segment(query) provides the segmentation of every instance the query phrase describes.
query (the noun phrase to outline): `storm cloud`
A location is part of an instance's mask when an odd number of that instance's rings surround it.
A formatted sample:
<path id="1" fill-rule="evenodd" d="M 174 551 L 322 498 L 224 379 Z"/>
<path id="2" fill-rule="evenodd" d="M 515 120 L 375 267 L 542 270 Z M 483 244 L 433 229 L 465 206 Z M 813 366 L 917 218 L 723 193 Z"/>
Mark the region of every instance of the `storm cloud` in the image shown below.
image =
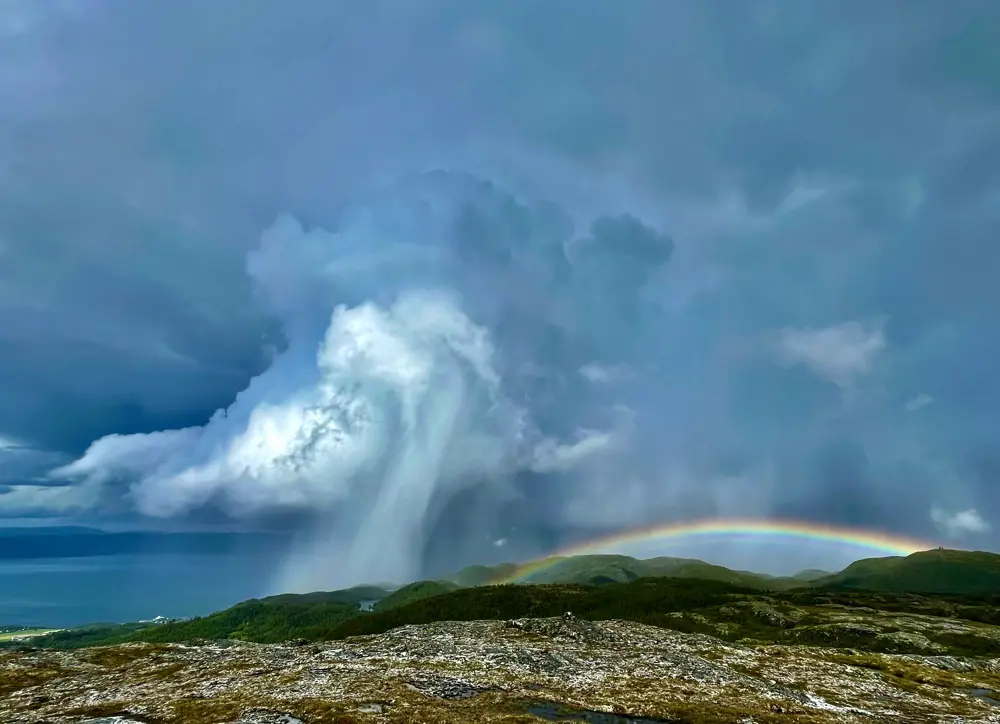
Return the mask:
<path id="1" fill-rule="evenodd" d="M 535 554 L 569 540 L 639 524 L 710 515 L 787 515 L 994 547 L 1000 499 L 984 462 L 997 457 L 999 250 L 992 241 L 1000 221 L 1000 12 L 991 2 L 787 3 L 532 1 L 468 3 L 399 1 L 250 3 L 39 1 L 0 6 L 0 512 L 12 516 L 258 525 L 264 519 L 304 531 L 303 551 L 331 551 L 329 564 L 288 573 L 286 585 L 413 575 L 422 568 Z"/>

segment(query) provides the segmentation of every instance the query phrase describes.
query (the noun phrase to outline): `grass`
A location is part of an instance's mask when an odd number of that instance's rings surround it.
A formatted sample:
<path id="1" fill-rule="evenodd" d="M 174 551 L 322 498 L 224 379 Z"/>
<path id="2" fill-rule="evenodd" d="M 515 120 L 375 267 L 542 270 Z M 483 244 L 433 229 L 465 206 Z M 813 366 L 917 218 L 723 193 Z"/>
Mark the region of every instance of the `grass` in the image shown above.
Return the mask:
<path id="1" fill-rule="evenodd" d="M 66 673 L 61 669 L 56 667 L 38 667 L 26 668 L 4 664 L 0 665 L 0 697 L 27 687 L 39 685 Z"/>
<path id="2" fill-rule="evenodd" d="M 31 628 L 4 632 L 0 633 L 0 641 L 13 641 L 31 637 L 45 636 L 63 630 L 54 628 Z"/>

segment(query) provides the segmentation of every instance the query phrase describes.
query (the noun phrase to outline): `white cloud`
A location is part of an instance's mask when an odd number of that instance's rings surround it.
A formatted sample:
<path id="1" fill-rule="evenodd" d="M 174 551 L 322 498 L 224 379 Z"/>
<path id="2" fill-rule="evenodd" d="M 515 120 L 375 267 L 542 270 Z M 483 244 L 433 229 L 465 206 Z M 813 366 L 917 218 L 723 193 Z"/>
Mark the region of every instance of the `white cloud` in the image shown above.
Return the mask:
<path id="1" fill-rule="evenodd" d="M 855 320 L 823 328 L 787 328 L 781 331 L 778 342 L 778 355 L 787 366 L 801 364 L 818 376 L 842 388 L 850 388 L 861 378 L 871 373 L 879 356 L 886 349 L 886 342 L 881 324 L 866 325 Z"/>
<path id="2" fill-rule="evenodd" d="M 82 458 L 56 471 L 57 476 L 101 482 L 120 476 L 137 479 L 130 491 L 141 513 L 168 517 L 221 499 L 234 514 L 249 514 L 272 507 L 327 509 L 368 499 L 357 515 L 369 517 L 357 539 L 373 545 L 365 553 L 388 561 L 393 529 L 402 542 L 424 515 L 434 495 L 472 477 L 502 470 L 515 437 L 516 416 L 499 398 L 488 337 L 443 296 L 417 294 L 405 296 L 386 310 L 373 304 L 337 308 L 311 365 L 299 368 L 301 350 L 291 348 L 245 390 L 228 410 L 216 414 L 206 426 L 140 435 L 113 435 L 94 442 Z"/>
<path id="3" fill-rule="evenodd" d="M 935 398 L 927 393 L 921 393 L 908 400 L 904 406 L 907 412 L 915 412 L 935 402 Z"/>
<path id="4" fill-rule="evenodd" d="M 495 547 L 501 548 L 507 545 L 507 539 L 505 538 L 500 538 L 492 542 Z"/>
<path id="5" fill-rule="evenodd" d="M 603 430 L 585 428 L 577 429 L 573 441 L 565 441 L 550 437 L 544 438 L 535 445 L 526 468 L 538 473 L 565 473 L 578 470 L 587 465 L 606 465 L 629 446 L 634 430 L 636 411 L 624 405 L 617 405 L 610 411 L 614 420 L 608 428 Z"/>
<path id="6" fill-rule="evenodd" d="M 614 432 L 591 430 L 579 430 L 575 441 L 570 443 L 561 443 L 553 439 L 545 439 L 536 447 L 531 465 L 533 471 L 541 473 L 570 471 L 589 459 L 615 449 L 620 443 L 618 435 Z"/>
<path id="7" fill-rule="evenodd" d="M 972 508 L 950 514 L 945 510 L 935 506 L 931 511 L 930 517 L 933 522 L 942 532 L 951 537 L 959 537 L 969 534 L 980 534 L 989 532 L 991 528 L 990 524 L 982 518 L 976 509 Z"/>
<path id="8" fill-rule="evenodd" d="M 434 224 L 447 221 L 447 215 L 408 228 L 401 205 L 385 222 L 376 214 L 362 214 L 335 234 L 306 230 L 291 218 L 283 218 L 267 231 L 247 266 L 263 301 L 282 322 L 289 343 L 225 410 L 217 411 L 204 426 L 131 435 L 111 435 L 95 441 L 81 458 L 56 470 L 52 475 L 96 486 L 127 482 L 128 495 L 143 515 L 175 516 L 210 503 L 239 516 L 280 508 L 307 511 L 329 518 L 323 526 L 350 543 L 331 570 L 317 570 L 315 549 L 303 555 L 298 579 L 283 584 L 292 588 L 362 580 L 405 580 L 415 573 L 421 550 L 422 522 L 430 509 L 466 485 L 485 485 L 509 472 L 531 452 L 519 449 L 527 435 L 523 413 L 503 395 L 489 332 L 465 315 L 458 296 L 409 284 L 396 294 L 350 305 L 341 303 L 364 274 L 379 275 L 384 282 L 398 256 L 387 260 L 371 242 L 395 243 L 407 229 L 413 236 L 435 238 L 444 235 Z"/>
<path id="9" fill-rule="evenodd" d="M 608 383 L 628 378 L 631 374 L 630 368 L 626 365 L 620 364 L 616 365 L 602 364 L 595 362 L 582 365 L 579 370 L 579 374 L 592 383 Z"/>
<path id="10" fill-rule="evenodd" d="M 15 438 L 0 434 L 0 452 L 2 452 L 10 450 L 21 449 L 25 447 L 25 443 Z"/>

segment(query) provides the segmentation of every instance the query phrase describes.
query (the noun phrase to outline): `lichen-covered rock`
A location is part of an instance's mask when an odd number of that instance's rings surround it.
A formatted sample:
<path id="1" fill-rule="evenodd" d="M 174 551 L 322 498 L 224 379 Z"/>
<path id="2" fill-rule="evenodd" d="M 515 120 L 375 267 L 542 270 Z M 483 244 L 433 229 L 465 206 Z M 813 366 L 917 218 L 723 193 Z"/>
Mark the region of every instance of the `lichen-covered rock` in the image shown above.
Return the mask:
<path id="1" fill-rule="evenodd" d="M 875 654 L 802 646 L 742 646 L 703 635 L 688 634 L 622 621 L 590 622 L 566 616 L 548 619 L 438 623 L 397 628 L 384 634 L 305 646 L 238 643 L 134 644 L 72 651 L 40 650 L 0 652 L 0 722 L 31 724 L 128 724 L 142 722 L 170 724 L 267 724 L 467 722 L 525 723 L 560 716 L 562 721 L 598 721 L 602 711 L 606 722 L 661 721 L 695 724 L 860 723 L 1000 723 L 1000 708 L 991 703 L 990 692 L 1000 689 L 1000 666 L 994 661 L 932 656 Z"/>
<path id="2" fill-rule="evenodd" d="M 896 652 L 917 650 L 929 654 L 940 654 L 948 651 L 945 646 L 935 643 L 922 634 L 913 632 L 898 631 L 894 632 L 877 634 L 874 639 L 874 645 L 881 650 L 888 652 Z"/>

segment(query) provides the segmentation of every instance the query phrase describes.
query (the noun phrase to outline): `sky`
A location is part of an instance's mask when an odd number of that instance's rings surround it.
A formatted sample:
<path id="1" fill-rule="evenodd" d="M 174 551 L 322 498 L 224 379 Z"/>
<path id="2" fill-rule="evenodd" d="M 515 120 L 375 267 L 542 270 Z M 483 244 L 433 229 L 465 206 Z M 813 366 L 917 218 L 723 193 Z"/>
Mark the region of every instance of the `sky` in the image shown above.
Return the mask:
<path id="1" fill-rule="evenodd" d="M 1000 549 L 1000 431 L 997 427 L 1000 287 L 1000 6 L 988 0 L 870 2 L 455 0 L 171 0 L 0 0 L 0 525 L 93 525 L 121 529 L 286 531 L 295 541 L 275 585 L 290 589 L 364 580 L 404 580 L 431 569 L 481 561 L 531 557 L 570 542 L 655 523 L 721 516 L 788 518 L 864 528 L 973 548 Z"/>

